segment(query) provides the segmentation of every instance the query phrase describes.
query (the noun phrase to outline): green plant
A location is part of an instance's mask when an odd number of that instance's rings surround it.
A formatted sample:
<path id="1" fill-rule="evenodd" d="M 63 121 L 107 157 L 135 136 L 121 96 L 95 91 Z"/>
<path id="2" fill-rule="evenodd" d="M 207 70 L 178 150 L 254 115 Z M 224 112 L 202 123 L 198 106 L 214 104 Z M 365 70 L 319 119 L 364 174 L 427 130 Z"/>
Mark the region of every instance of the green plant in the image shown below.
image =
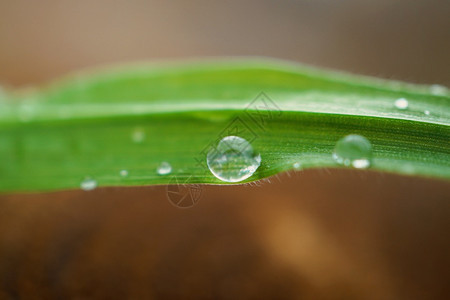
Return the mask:
<path id="1" fill-rule="evenodd" d="M 295 168 L 342 167 L 331 156 L 338 140 L 349 134 L 358 134 L 368 139 L 373 147 L 370 169 L 413 175 L 450 178 L 450 95 L 445 88 L 438 86 L 422 86 L 350 75 L 320 70 L 291 63 L 271 60 L 236 60 L 124 66 L 75 74 L 38 89 L 10 91 L 0 99 L 0 192 L 39 191 L 78 188 L 83 180 L 91 178 L 101 186 L 168 184 L 173 176 L 189 183 L 225 183 L 212 175 L 205 163 L 208 147 L 227 135 L 237 135 L 246 139 L 261 156 L 261 165 L 254 174 L 243 182 L 253 181 Z M 162 162 L 169 162 L 172 168 L 170 174 L 160 175 L 156 170 Z M 399 99 L 406 99 L 407 108 L 401 106 L 406 103 L 394 103 Z"/>

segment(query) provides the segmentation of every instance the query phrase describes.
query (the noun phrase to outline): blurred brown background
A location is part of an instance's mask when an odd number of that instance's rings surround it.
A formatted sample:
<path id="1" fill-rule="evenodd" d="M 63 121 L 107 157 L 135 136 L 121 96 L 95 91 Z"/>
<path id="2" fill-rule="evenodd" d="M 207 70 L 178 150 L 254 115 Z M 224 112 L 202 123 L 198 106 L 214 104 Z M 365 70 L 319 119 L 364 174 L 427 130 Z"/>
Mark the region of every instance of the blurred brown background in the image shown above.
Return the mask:
<path id="1" fill-rule="evenodd" d="M 281 175 L 260 186 L 204 187 L 202 197 L 196 206 L 189 209 L 177 209 L 168 202 L 165 187 L 99 189 L 92 192 L 72 191 L 34 195 L 0 195 L 0 299 L 100 299 L 207 298 L 238 299 L 448 299 L 450 295 L 450 186 L 448 182 L 348 170 L 313 170 Z M 310 1 L 276 0 L 254 1 L 55 1 L 14 1 L 0 0 L 0 83 L 15 86 L 37 84 L 79 68 L 115 62 L 212 56 L 257 55 L 281 58 L 358 73 L 425 83 L 450 85 L 450 2 L 446 0 Z"/>

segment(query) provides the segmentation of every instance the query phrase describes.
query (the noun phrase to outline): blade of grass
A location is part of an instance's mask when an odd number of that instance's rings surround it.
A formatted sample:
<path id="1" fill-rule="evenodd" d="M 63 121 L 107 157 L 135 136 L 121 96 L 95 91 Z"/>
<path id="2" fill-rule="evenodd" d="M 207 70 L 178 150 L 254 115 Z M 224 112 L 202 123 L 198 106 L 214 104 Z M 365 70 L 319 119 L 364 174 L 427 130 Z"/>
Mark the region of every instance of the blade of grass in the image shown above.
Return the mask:
<path id="1" fill-rule="evenodd" d="M 374 147 L 372 169 L 403 174 L 450 178 L 450 95 L 445 88 L 438 86 L 421 86 L 325 71 L 290 63 L 270 60 L 228 60 L 164 64 L 144 64 L 80 72 L 40 88 L 12 91 L 0 100 L 0 191 L 38 191 L 77 188 L 84 179 L 93 178 L 102 186 L 168 184 L 173 176 L 190 183 L 223 183 L 211 174 L 206 165 L 206 151 L 226 135 L 238 135 L 249 140 L 262 157 L 262 163 L 256 173 L 245 182 L 261 179 L 291 168 L 298 161 L 303 168 L 326 167 L 341 167 L 333 161 L 331 154 L 338 139 L 349 134 L 360 134 L 369 139 Z M 156 169 L 163 160 L 172 164 L 172 173 L 167 176 L 158 175 Z M 395 107 L 395 99 L 406 98 L 409 104 L 407 109 L 402 110 Z M 120 170 L 127 170 L 128 176 L 121 176 Z"/>

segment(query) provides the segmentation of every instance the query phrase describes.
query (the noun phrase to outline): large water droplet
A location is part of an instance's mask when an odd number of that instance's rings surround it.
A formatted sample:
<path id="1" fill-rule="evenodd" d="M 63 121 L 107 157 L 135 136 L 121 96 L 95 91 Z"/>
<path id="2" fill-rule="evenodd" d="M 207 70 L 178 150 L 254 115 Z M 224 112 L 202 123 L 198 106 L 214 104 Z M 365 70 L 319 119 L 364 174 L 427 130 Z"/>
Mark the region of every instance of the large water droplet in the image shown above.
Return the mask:
<path id="1" fill-rule="evenodd" d="M 87 191 L 94 190 L 97 186 L 97 182 L 96 180 L 89 178 L 87 178 L 81 182 L 80 186 L 82 190 Z"/>
<path id="2" fill-rule="evenodd" d="M 171 173 L 172 169 L 171 165 L 167 162 L 162 162 L 157 169 L 157 173 L 160 175 L 164 175 L 169 174 Z"/>
<path id="3" fill-rule="evenodd" d="M 408 108 L 409 104 L 407 99 L 403 98 L 400 98 L 396 100 L 394 104 L 396 108 L 404 110 Z"/>
<path id="4" fill-rule="evenodd" d="M 261 156 L 255 153 L 250 143 L 241 137 L 233 136 L 227 136 L 220 141 L 215 149 L 212 149 L 207 156 L 207 163 L 210 170 L 214 176 L 223 181 L 230 182 L 238 182 L 246 179 L 253 175 L 260 165 L 261 161 Z"/>
<path id="5" fill-rule="evenodd" d="M 333 155 L 334 160 L 338 163 L 342 165 L 349 166 L 360 169 L 364 169 L 369 167 L 371 163 L 372 153 L 372 146 L 368 139 L 362 136 L 358 135 L 348 135 L 338 141 L 335 147 Z"/>

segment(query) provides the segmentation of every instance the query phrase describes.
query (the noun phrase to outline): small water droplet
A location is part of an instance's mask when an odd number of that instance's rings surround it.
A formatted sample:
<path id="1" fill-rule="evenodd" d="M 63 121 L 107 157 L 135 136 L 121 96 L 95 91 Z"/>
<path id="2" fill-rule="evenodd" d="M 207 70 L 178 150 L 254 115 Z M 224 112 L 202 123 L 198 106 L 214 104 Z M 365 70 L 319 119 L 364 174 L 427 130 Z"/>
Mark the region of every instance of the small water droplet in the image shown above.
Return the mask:
<path id="1" fill-rule="evenodd" d="M 430 115 L 430 111 L 429 110 L 425 110 L 424 113 L 426 115 Z"/>
<path id="2" fill-rule="evenodd" d="M 120 176 L 125 177 L 129 176 L 128 175 L 128 171 L 124 169 L 125 170 L 121 170 L 120 172 Z"/>
<path id="3" fill-rule="evenodd" d="M 447 87 L 437 84 L 434 84 L 430 86 L 430 92 L 434 95 L 443 96 L 441 95 L 445 95 L 449 92 L 448 91 Z"/>
<path id="4" fill-rule="evenodd" d="M 240 137 L 234 136 L 227 136 L 220 141 L 217 147 L 209 152 L 207 156 L 207 164 L 212 174 L 219 179 L 226 182 L 238 182 L 246 179 L 253 175 L 260 165 L 261 161 L 261 156 L 255 153 L 252 147 L 248 141 Z"/>
<path id="5" fill-rule="evenodd" d="M 145 131 L 141 128 L 138 127 L 137 129 L 136 127 L 132 133 L 132 138 L 133 142 L 137 143 L 141 143 L 145 140 L 146 134 L 145 136 Z"/>
<path id="6" fill-rule="evenodd" d="M 300 163 L 298 162 L 297 162 L 293 164 L 293 168 L 296 170 L 300 170 L 302 168 Z"/>
<path id="7" fill-rule="evenodd" d="M 80 186 L 82 190 L 87 191 L 94 190 L 97 186 L 97 182 L 96 180 L 89 178 L 87 178 L 81 182 Z"/>
<path id="8" fill-rule="evenodd" d="M 403 98 L 400 98 L 395 101 L 395 107 L 399 109 L 404 110 L 408 108 L 409 104 L 407 99 Z"/>
<path id="9" fill-rule="evenodd" d="M 348 135 L 338 141 L 336 145 L 333 153 L 333 157 L 336 162 L 342 165 L 349 166 L 360 169 L 364 169 L 369 167 L 371 163 L 372 152 L 372 148 L 371 144 L 368 139 L 362 136 L 358 135 Z"/>
<path id="10" fill-rule="evenodd" d="M 171 173 L 172 169 L 171 165 L 167 162 L 162 162 L 157 169 L 157 173 L 160 175 L 164 175 L 169 174 Z"/>

